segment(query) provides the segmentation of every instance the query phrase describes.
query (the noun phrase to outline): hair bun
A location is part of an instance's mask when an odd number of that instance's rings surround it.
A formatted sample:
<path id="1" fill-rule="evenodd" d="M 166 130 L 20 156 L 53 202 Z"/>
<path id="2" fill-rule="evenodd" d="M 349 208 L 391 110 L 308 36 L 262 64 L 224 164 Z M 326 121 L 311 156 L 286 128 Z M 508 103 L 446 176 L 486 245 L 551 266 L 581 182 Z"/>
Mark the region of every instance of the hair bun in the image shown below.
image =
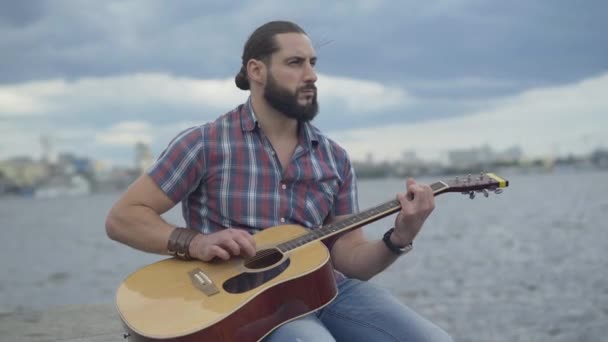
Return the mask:
<path id="1" fill-rule="evenodd" d="M 242 90 L 249 90 L 250 88 L 249 80 L 248 79 L 244 67 L 242 67 L 239 72 L 235 77 L 235 83 L 238 88 Z"/>

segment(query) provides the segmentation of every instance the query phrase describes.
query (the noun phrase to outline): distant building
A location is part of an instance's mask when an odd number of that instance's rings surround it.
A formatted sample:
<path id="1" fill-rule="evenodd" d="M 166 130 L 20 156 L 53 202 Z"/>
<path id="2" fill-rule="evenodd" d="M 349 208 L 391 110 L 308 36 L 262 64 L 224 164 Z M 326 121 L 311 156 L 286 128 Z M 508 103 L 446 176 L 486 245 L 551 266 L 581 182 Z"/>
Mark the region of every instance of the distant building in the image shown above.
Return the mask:
<path id="1" fill-rule="evenodd" d="M 95 166 L 93 161 L 85 157 L 80 157 L 73 154 L 64 152 L 59 154 L 57 160 L 56 166 L 58 173 L 71 175 L 72 174 L 84 174 L 89 175 L 93 174 L 95 170 Z"/>
<path id="2" fill-rule="evenodd" d="M 422 160 L 418 158 L 416 152 L 412 150 L 407 150 L 403 152 L 402 151 L 402 155 L 401 162 L 407 164 L 422 164 Z"/>
<path id="3" fill-rule="evenodd" d="M 461 168 L 466 168 L 473 165 L 481 165 L 486 164 L 492 162 L 496 160 L 496 156 L 492 150 L 487 144 L 479 148 L 475 148 L 458 150 L 454 150 L 448 151 L 448 156 L 449 162 L 452 167 Z"/>
<path id="4" fill-rule="evenodd" d="M 608 149 L 596 149 L 591 155 L 591 162 L 596 166 L 602 168 L 608 168 Z"/>
<path id="5" fill-rule="evenodd" d="M 521 161 L 523 157 L 523 150 L 518 146 L 512 146 L 501 152 L 496 152 L 488 145 L 482 145 L 484 146 L 471 148 L 470 149 L 454 150 L 448 151 L 448 158 L 450 166 L 456 168 L 467 168 L 473 166 L 487 165 L 498 162 L 511 164 Z"/>
<path id="6" fill-rule="evenodd" d="M 49 175 L 49 168 L 45 164 L 35 161 L 28 157 L 16 157 L 11 159 L 0 161 L 0 172 L 3 176 L 4 182 L 9 182 L 21 188 L 29 187 L 33 187 L 41 182 L 45 178 Z"/>
<path id="7" fill-rule="evenodd" d="M 55 164 L 57 161 L 57 154 L 54 147 L 54 139 L 51 135 L 45 134 L 40 136 L 40 141 L 42 152 L 42 161 L 47 164 Z"/>
<path id="8" fill-rule="evenodd" d="M 496 158 L 498 161 L 507 162 L 516 162 L 520 161 L 523 157 L 523 150 L 518 146 L 513 146 L 497 154 Z"/>
<path id="9" fill-rule="evenodd" d="M 416 176 L 426 172 L 428 168 L 428 164 L 418 157 L 415 151 L 411 150 L 407 150 L 402 152 L 401 159 L 394 168 L 395 170 L 395 175 L 402 177 L 405 176 Z"/>

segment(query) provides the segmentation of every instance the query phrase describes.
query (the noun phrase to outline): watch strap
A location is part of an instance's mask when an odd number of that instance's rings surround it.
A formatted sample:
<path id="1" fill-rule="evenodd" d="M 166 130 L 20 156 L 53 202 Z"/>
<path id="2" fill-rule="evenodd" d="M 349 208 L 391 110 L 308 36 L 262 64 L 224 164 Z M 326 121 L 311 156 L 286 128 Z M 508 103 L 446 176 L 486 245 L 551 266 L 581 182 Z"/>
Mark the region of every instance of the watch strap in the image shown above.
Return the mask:
<path id="1" fill-rule="evenodd" d="M 405 246 L 403 247 L 396 246 L 390 239 L 391 236 L 394 231 L 394 228 L 390 228 L 384 235 L 382 239 L 387 248 L 393 253 L 397 255 L 401 255 L 406 253 L 412 250 L 413 246 L 413 242 L 411 242 Z"/>

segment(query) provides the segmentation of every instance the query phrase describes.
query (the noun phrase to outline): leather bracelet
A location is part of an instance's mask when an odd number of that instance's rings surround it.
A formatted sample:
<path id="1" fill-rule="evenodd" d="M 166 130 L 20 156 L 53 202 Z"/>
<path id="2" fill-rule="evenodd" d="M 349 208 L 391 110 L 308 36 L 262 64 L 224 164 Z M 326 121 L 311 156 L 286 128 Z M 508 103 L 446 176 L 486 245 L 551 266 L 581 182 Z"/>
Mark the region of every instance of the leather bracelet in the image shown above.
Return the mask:
<path id="1" fill-rule="evenodd" d="M 382 240 L 386 246 L 393 254 L 398 255 L 402 255 L 406 253 L 407 253 L 413 249 L 413 242 L 411 242 L 405 246 L 403 247 L 399 247 L 394 244 L 393 243 L 390 239 L 390 237 L 394 231 L 394 227 L 390 229 L 384 234 L 384 235 Z"/>
<path id="2" fill-rule="evenodd" d="M 167 248 L 168 253 L 173 256 L 183 260 L 191 260 L 192 258 L 189 253 L 189 248 L 190 244 L 195 236 L 200 233 L 188 228 L 182 228 L 176 227 L 171 233 L 168 241 Z"/>

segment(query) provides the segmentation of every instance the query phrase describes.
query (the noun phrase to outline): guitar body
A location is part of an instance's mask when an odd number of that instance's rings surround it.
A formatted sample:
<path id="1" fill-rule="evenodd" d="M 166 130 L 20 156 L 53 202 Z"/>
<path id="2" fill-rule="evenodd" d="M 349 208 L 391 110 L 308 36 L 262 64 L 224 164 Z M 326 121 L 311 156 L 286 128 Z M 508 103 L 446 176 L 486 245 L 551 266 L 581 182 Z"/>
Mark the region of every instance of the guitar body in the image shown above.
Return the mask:
<path id="1" fill-rule="evenodd" d="M 323 307 L 333 300 L 337 294 L 337 290 L 328 250 L 321 241 L 313 241 L 283 254 L 274 247 L 279 244 L 304 235 L 308 232 L 305 228 L 295 225 L 285 225 L 265 229 L 254 236 L 258 250 L 256 257 L 247 260 L 240 258 L 217 262 L 185 261 L 172 258 L 163 260 L 147 266 L 128 276 L 117 291 L 116 302 L 120 316 L 130 335 L 129 341 L 258 341 L 282 324 Z"/>

